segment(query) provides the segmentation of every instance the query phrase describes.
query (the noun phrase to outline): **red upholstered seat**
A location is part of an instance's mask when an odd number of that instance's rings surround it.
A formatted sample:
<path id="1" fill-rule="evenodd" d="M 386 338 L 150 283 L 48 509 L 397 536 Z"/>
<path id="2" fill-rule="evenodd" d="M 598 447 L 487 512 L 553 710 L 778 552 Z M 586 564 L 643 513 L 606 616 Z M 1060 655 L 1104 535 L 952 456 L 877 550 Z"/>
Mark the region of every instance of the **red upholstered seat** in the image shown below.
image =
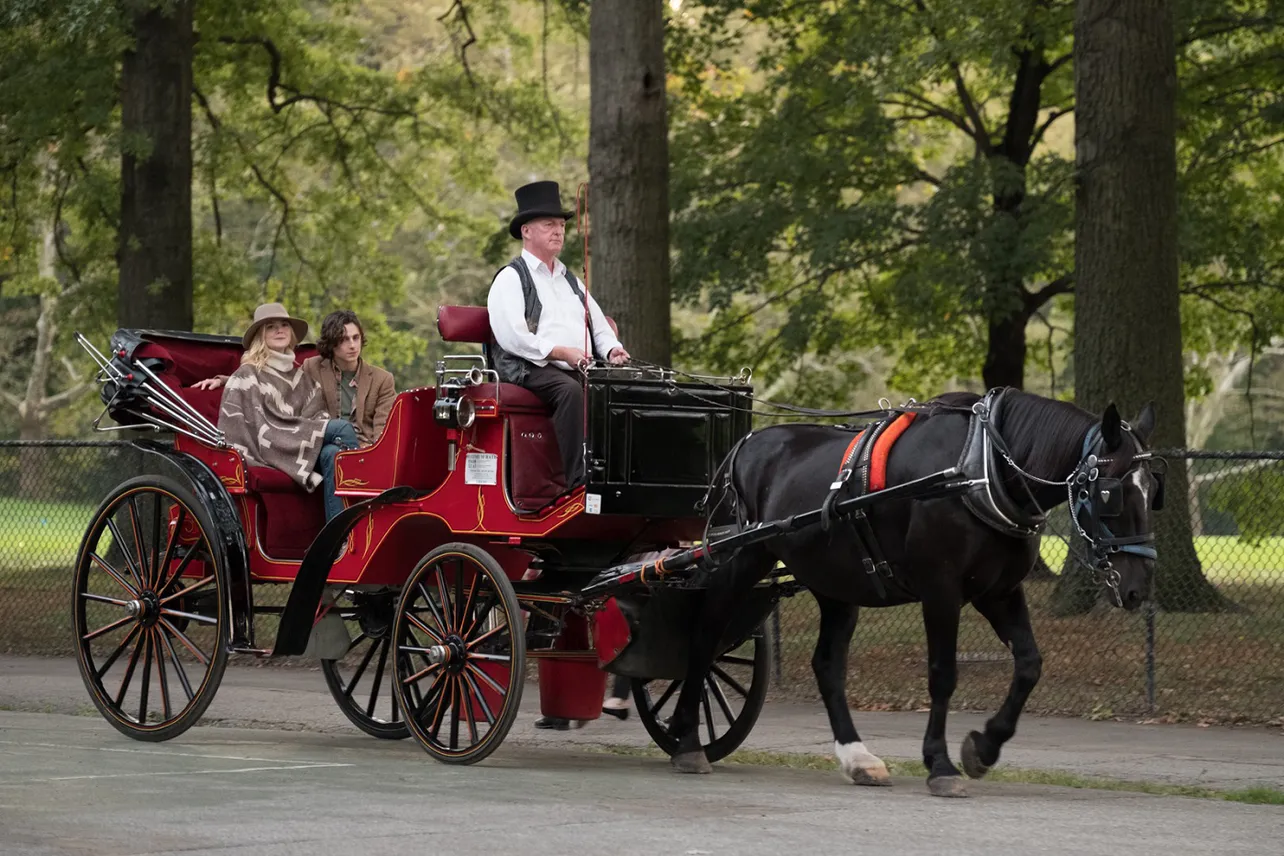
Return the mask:
<path id="1" fill-rule="evenodd" d="M 477 401 L 497 400 L 500 412 L 533 412 L 547 414 L 547 409 L 543 402 L 531 391 L 518 385 L 503 383 L 489 383 L 470 387 L 468 393 L 470 397 Z"/>
<path id="2" fill-rule="evenodd" d="M 252 466 L 246 468 L 246 480 L 247 488 L 251 491 L 261 493 L 270 492 L 274 493 L 293 492 L 297 491 L 304 492 L 303 488 L 298 485 L 286 473 L 273 467 L 262 467 Z"/>

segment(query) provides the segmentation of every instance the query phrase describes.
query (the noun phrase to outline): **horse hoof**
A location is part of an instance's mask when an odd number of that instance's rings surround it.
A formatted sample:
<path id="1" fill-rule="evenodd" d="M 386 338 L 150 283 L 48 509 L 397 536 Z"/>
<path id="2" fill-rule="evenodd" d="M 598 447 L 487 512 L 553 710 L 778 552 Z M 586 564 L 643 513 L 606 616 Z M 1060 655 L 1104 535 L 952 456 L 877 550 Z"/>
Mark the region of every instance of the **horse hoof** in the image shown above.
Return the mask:
<path id="1" fill-rule="evenodd" d="M 963 780 L 960 776 L 954 775 L 952 776 L 941 776 L 929 778 L 928 787 L 931 794 L 938 797 L 955 798 L 963 798 L 968 796 Z"/>
<path id="2" fill-rule="evenodd" d="M 962 742 L 961 753 L 961 760 L 963 769 L 967 776 L 973 779 L 979 779 L 985 776 L 991 767 L 980 760 L 977 743 L 984 735 L 972 730 Z"/>
<path id="3" fill-rule="evenodd" d="M 856 769 L 848 771 L 844 771 L 844 775 L 851 784 L 861 786 L 870 786 L 887 787 L 893 784 L 885 765 L 869 769 Z"/>
<path id="4" fill-rule="evenodd" d="M 708 760 L 703 750 L 698 750 L 672 756 L 671 764 L 675 772 L 689 774 L 709 774 L 713 772 L 712 764 Z"/>

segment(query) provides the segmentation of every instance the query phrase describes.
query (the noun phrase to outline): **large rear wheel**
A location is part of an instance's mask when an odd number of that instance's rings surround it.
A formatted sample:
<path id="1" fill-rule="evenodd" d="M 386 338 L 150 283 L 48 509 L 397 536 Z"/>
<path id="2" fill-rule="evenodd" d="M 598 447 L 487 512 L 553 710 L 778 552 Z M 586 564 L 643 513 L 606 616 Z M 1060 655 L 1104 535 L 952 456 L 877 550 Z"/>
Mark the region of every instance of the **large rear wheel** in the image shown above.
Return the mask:
<path id="1" fill-rule="evenodd" d="M 768 689 L 771 661 L 768 641 L 763 627 L 759 627 L 746 641 L 717 658 L 708 674 L 704 675 L 700 702 L 698 729 L 707 759 L 714 763 L 729 755 L 744 742 L 760 715 Z M 642 723 L 657 746 L 672 757 L 678 750 L 678 740 L 669 732 L 668 723 L 676 709 L 683 681 L 642 680 L 633 679 L 632 686 L 635 703 Z"/>
<path id="2" fill-rule="evenodd" d="M 513 588 L 501 566 L 483 549 L 466 543 L 449 543 L 432 551 L 419 562 L 403 589 L 394 620 L 396 695 L 410 731 L 429 754 L 444 763 L 471 764 L 483 760 L 501 744 L 518 713 L 525 673 L 525 638 L 522 615 Z"/>
<path id="3" fill-rule="evenodd" d="M 142 476 L 123 483 L 99 507 L 81 544 L 75 565 L 72 608 L 80 672 L 93 702 L 110 724 L 131 738 L 160 742 L 178 736 L 195 724 L 211 702 L 225 671 L 228 654 L 228 575 L 215 546 L 215 527 L 201 504 L 186 487 L 166 476 Z"/>

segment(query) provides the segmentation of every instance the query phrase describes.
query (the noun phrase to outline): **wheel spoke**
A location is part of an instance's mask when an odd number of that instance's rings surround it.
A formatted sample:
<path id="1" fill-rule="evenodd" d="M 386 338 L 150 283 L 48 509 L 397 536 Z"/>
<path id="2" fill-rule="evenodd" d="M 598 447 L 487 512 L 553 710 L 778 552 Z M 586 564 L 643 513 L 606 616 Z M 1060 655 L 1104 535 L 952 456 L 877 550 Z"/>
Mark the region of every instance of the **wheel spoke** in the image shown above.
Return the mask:
<path id="1" fill-rule="evenodd" d="M 495 721 L 495 717 L 473 675 L 466 671 L 463 676 L 482 711 L 482 714 L 488 725 L 493 726 Z M 477 743 L 475 735 L 473 741 Z"/>
<path id="2" fill-rule="evenodd" d="M 422 582 L 417 586 L 424 599 L 427 607 L 444 634 L 450 634 L 450 628 L 442 616 L 436 604 Z M 423 627 L 427 630 L 426 625 Z"/>
<path id="3" fill-rule="evenodd" d="M 188 549 L 176 568 L 167 576 L 162 585 L 158 586 L 158 592 L 162 592 L 181 578 L 186 569 L 198 552 L 196 543 L 188 547 Z M 188 591 L 211 578 L 207 577 L 199 583 L 189 587 Z"/>
<path id="4" fill-rule="evenodd" d="M 97 679 L 101 681 L 106 673 L 130 644 L 134 638 L 141 630 L 141 625 L 136 624 L 129 632 L 124 639 L 112 654 L 101 666 L 96 672 Z"/>
<path id="5" fill-rule="evenodd" d="M 81 637 L 84 642 L 90 641 L 104 634 L 136 620 L 133 616 L 127 616 Z"/>
<path id="6" fill-rule="evenodd" d="M 448 617 L 451 622 L 445 626 L 446 633 L 454 633 L 458 631 L 454 621 L 454 608 L 442 570 L 442 566 L 439 562 L 435 568 L 435 575 L 437 586 L 441 599 L 441 617 Z"/>
<path id="7" fill-rule="evenodd" d="M 210 625 L 216 625 L 218 622 L 217 618 L 188 612 L 162 608 L 161 615 L 181 618 L 201 624 Z"/>
<path id="8" fill-rule="evenodd" d="M 167 675 L 165 667 L 164 653 L 159 643 L 161 632 L 152 627 L 152 630 L 155 634 L 151 645 L 156 652 L 156 660 L 162 699 L 164 721 L 169 721 L 172 716 L 172 712 Z"/>
<path id="9" fill-rule="evenodd" d="M 173 645 L 161 626 L 157 626 L 156 630 L 164 643 L 169 658 L 178 676 L 188 701 L 194 700 L 194 693 L 189 680 Z"/>
<path id="10" fill-rule="evenodd" d="M 658 719 L 658 713 L 673 694 L 680 688 L 682 681 L 678 680 L 671 682 L 659 699 L 650 709 L 651 716 Z"/>
<path id="11" fill-rule="evenodd" d="M 174 524 L 168 536 L 164 555 L 158 567 L 158 591 L 163 592 L 169 581 L 167 570 L 172 560 L 173 552 L 179 541 L 183 525 L 186 521 L 187 512 L 185 506 L 180 504 Z"/>
<path id="12" fill-rule="evenodd" d="M 147 705 L 150 687 L 150 682 L 152 658 L 152 638 L 150 633 L 145 633 L 142 642 L 144 650 L 144 665 L 140 690 L 139 717 L 138 722 L 144 726 L 147 721 Z"/>
<path id="13" fill-rule="evenodd" d="M 153 497 L 152 505 L 153 509 L 152 531 L 150 561 L 151 571 L 155 578 L 155 583 L 160 584 L 162 573 L 159 561 L 159 554 L 161 534 L 161 496 L 158 494 Z"/>
<path id="14" fill-rule="evenodd" d="M 145 587 L 141 576 L 126 548 L 124 539 L 114 518 L 109 515 L 106 522 L 112 535 L 113 541 L 119 550 L 136 585 L 136 590 L 141 592 Z"/>
<path id="15" fill-rule="evenodd" d="M 724 693 L 714 677 L 711 675 L 706 678 L 706 682 L 708 687 L 708 692 L 712 694 L 722 711 L 729 725 L 734 723 L 735 717 Z"/>
<path id="16" fill-rule="evenodd" d="M 455 564 L 456 568 L 455 581 L 455 595 L 453 600 L 454 608 L 459 609 L 463 607 L 462 602 L 464 598 L 463 591 L 463 577 L 464 567 L 462 562 L 457 560 Z M 454 617 L 456 629 L 462 629 L 465 613 L 459 612 Z M 478 576 L 475 573 L 474 580 Z"/>
<path id="17" fill-rule="evenodd" d="M 716 740 L 716 734 L 714 730 L 713 719 L 709 701 L 709 695 L 707 691 L 701 691 L 701 703 L 710 745 Z"/>
<path id="18" fill-rule="evenodd" d="M 466 664 L 466 670 L 479 678 L 498 694 L 502 696 L 507 696 L 507 689 L 494 680 L 491 676 L 470 662 Z"/>
<path id="19" fill-rule="evenodd" d="M 215 581 L 215 577 L 212 575 L 205 577 L 181 590 L 170 595 L 163 597 L 159 603 L 163 606 L 182 596 L 192 593 L 201 588 Z"/>
<path id="20" fill-rule="evenodd" d="M 367 717 L 374 719 L 374 713 L 380 689 L 390 647 L 390 640 L 385 638 L 371 648 L 378 647 L 380 654 L 374 677 L 373 684 L 366 713 Z"/>
<path id="21" fill-rule="evenodd" d="M 474 574 L 467 595 L 460 613 L 460 621 L 459 626 L 463 629 L 463 624 L 467 619 L 473 608 L 476 593 L 477 593 L 481 579 L 481 574 Z M 461 636 L 465 638 L 472 629 L 471 625 L 465 630 L 461 630 Z"/>
<path id="22" fill-rule="evenodd" d="M 346 697 L 351 698 L 357 683 L 358 683 L 372 659 L 377 649 L 377 644 L 372 641 L 372 644 L 367 650 L 348 685 L 343 692 Z"/>
<path id="23" fill-rule="evenodd" d="M 440 696 L 437 701 L 435 714 L 433 724 L 429 729 L 431 737 L 435 741 L 440 741 L 438 736 L 445 712 L 453 703 L 454 691 L 455 685 L 449 674 L 445 674 L 444 687 L 441 694 L 449 693 L 449 698 L 444 705 Z"/>
<path id="24" fill-rule="evenodd" d="M 750 667 L 754 667 L 754 659 L 737 656 L 725 655 L 716 660 L 717 663 L 741 665 Z"/>
<path id="25" fill-rule="evenodd" d="M 436 706 L 440 704 L 440 699 L 446 683 L 446 675 L 444 671 L 437 675 L 433 683 L 424 695 L 420 704 L 414 711 L 414 718 L 420 725 L 426 728 L 425 717 L 436 710 Z"/>
<path id="26" fill-rule="evenodd" d="M 87 600 L 115 605 L 122 607 L 128 606 L 130 602 L 95 594 L 87 592 L 82 592 L 81 597 Z"/>
<path id="27" fill-rule="evenodd" d="M 144 588 L 151 582 L 151 570 L 147 563 L 146 551 L 141 535 L 141 527 L 136 502 L 136 495 L 130 495 L 128 499 L 129 515 L 137 553 L 136 557 Z"/>
<path id="28" fill-rule="evenodd" d="M 473 648 L 495 635 L 509 631 L 510 627 L 506 624 L 495 628 L 487 632 L 481 636 L 467 643 L 467 649 L 471 652 Z"/>
<path id="29" fill-rule="evenodd" d="M 185 646 L 198 660 L 202 665 L 209 666 L 210 660 L 184 633 L 175 627 L 163 616 L 159 618 L 159 624 L 167 630 Z"/>
<path id="30" fill-rule="evenodd" d="M 136 587 L 129 584 L 120 573 L 119 571 L 110 565 L 103 559 L 94 552 L 89 552 L 89 558 L 131 595 L 133 599 L 137 599 L 141 593 Z"/>
<path id="31" fill-rule="evenodd" d="M 495 604 L 495 600 L 488 600 L 480 609 L 478 613 L 474 618 L 472 623 L 466 631 L 460 634 L 462 638 L 466 639 L 484 623 L 493 609 Z"/>
<path id="32" fill-rule="evenodd" d="M 464 706 L 464 702 L 461 682 L 458 675 L 452 675 L 452 719 L 450 733 L 450 748 L 453 752 L 458 750 L 461 710 Z"/>
<path id="33" fill-rule="evenodd" d="M 743 697 L 748 698 L 748 692 L 744 687 L 715 664 L 711 668 L 711 672 L 719 678 Z"/>
<path id="34" fill-rule="evenodd" d="M 430 664 L 429 666 L 402 680 L 403 686 L 412 686 L 417 687 L 419 681 L 436 671 L 442 668 L 441 664 Z"/>
<path id="35" fill-rule="evenodd" d="M 128 664 L 121 686 L 115 699 L 115 707 L 121 708 L 128 687 L 130 683 L 136 667 L 140 650 L 142 645 L 141 641 L 135 645 Z"/>
<path id="36" fill-rule="evenodd" d="M 471 659 L 495 662 L 511 663 L 511 657 L 502 655 L 482 654 L 470 652 L 468 656 Z"/>
<path id="37" fill-rule="evenodd" d="M 444 644 L 444 637 L 432 629 L 420 619 L 411 613 L 407 613 L 406 616 L 410 624 L 421 630 L 432 638 L 436 642 L 440 644 Z"/>

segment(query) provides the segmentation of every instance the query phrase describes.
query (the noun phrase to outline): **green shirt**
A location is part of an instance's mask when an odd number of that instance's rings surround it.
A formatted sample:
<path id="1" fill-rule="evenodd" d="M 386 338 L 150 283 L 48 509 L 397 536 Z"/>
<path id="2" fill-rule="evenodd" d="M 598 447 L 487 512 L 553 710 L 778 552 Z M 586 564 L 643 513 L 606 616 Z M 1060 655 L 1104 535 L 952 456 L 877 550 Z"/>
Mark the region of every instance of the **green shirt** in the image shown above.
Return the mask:
<path id="1" fill-rule="evenodd" d="M 355 400 L 357 391 L 356 382 L 357 371 L 340 371 L 339 376 L 339 394 L 340 416 L 355 423 L 354 413 L 355 409 Z"/>

